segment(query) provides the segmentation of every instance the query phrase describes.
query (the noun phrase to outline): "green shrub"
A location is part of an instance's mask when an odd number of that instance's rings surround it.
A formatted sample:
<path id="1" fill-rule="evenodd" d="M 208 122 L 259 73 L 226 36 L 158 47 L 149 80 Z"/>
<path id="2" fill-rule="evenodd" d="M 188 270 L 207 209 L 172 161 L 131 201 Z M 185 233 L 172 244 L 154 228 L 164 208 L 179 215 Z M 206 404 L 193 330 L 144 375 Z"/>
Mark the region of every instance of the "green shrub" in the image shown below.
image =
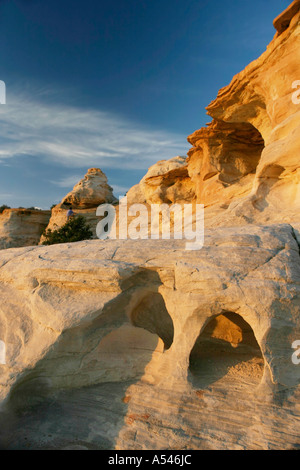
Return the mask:
<path id="1" fill-rule="evenodd" d="M 10 209 L 10 207 L 4 204 L 5 205 L 0 206 L 0 213 L 4 213 L 2 212 L 6 209 Z"/>
<path id="2" fill-rule="evenodd" d="M 42 233 L 45 239 L 43 242 L 43 245 L 49 245 L 61 243 L 74 242 L 92 239 L 93 235 L 92 231 L 90 227 L 83 216 L 78 215 L 68 221 L 60 228 L 55 230 L 47 229 Z"/>

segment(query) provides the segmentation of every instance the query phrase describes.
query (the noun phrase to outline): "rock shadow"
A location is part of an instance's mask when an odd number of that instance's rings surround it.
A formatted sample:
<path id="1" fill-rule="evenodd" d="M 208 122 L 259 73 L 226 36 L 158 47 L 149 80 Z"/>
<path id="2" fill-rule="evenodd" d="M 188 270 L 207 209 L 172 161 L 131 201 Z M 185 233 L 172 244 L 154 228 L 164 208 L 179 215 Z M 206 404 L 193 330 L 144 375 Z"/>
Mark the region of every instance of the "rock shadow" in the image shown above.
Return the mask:
<path id="1" fill-rule="evenodd" d="M 259 384 L 263 375 L 264 360 L 262 354 L 251 327 L 241 316 L 232 312 L 228 312 L 217 316 L 209 321 L 203 331 L 199 335 L 191 352 L 189 362 L 189 374 L 188 379 L 193 388 L 198 389 L 206 389 L 210 387 L 219 385 L 223 388 L 225 381 L 228 385 L 231 382 L 243 384 L 251 383 L 253 385 Z"/>
<path id="2" fill-rule="evenodd" d="M 132 293 L 129 289 L 114 300 L 92 321 L 65 331 L 44 357 L 32 370 L 25 372 L 12 389 L 5 408 L 0 415 L 0 448 L 12 450 L 33 449 L 113 449 L 127 414 L 129 397 L 127 391 L 131 385 L 139 382 L 154 354 L 160 355 L 171 345 L 173 338 L 173 323 L 165 307 L 163 299 L 157 292 L 157 286 L 150 286 L 148 292 L 139 297 L 137 302 L 132 304 Z M 125 311 L 129 303 L 133 305 L 131 312 Z"/>

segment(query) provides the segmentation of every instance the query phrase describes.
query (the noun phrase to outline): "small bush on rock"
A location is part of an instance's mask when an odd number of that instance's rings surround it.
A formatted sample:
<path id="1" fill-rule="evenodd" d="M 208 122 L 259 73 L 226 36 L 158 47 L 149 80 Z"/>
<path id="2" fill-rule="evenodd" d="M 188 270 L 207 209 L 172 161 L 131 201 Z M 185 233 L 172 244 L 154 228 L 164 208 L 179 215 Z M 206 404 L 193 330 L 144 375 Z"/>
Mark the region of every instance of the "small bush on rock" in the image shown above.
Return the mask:
<path id="1" fill-rule="evenodd" d="M 43 235 L 45 239 L 43 242 L 43 245 L 49 245 L 61 243 L 74 242 L 92 239 L 93 235 L 92 231 L 90 227 L 83 216 L 76 216 L 68 221 L 60 228 L 55 230 L 47 229 L 44 231 Z"/>

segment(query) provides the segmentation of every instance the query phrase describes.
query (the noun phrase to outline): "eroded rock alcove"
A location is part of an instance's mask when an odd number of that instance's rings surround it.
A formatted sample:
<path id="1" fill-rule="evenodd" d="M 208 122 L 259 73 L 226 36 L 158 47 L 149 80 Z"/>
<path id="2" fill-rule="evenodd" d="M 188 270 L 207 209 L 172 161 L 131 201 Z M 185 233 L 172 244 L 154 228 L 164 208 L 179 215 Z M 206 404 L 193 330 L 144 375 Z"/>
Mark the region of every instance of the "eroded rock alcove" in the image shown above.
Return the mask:
<path id="1" fill-rule="evenodd" d="M 30 448 L 60 448 L 78 442 L 89 448 L 182 448 L 188 444 L 189 448 L 259 448 L 297 445 L 297 439 L 291 429 L 297 428 L 300 370 L 292 361 L 291 343 L 300 335 L 299 312 L 299 256 L 298 231 L 288 224 L 207 230 L 203 249 L 196 252 L 185 251 L 185 240 L 165 240 L 91 241 L 47 247 L 43 246 L 1 251 L 0 256 L 1 324 L 5 325 L 6 364 L 0 365 L 2 408 L 0 442 L 8 448 L 26 448 L 25 437 L 30 440 Z M 199 353 L 203 338 L 206 345 L 205 357 Z M 284 430 L 281 439 L 273 430 L 279 427 Z M 224 354 L 228 361 L 224 366 Z"/>
<path id="2" fill-rule="evenodd" d="M 132 324 L 137 327 L 139 327 L 157 335 L 161 338 L 164 344 L 164 348 L 165 350 L 169 349 L 173 342 L 174 330 L 173 322 L 167 310 L 162 296 L 158 293 L 151 293 L 146 296 L 133 310 L 130 316 Z"/>
<path id="3" fill-rule="evenodd" d="M 250 382 L 252 386 L 259 384 L 263 376 L 264 361 L 261 350 L 250 325 L 238 314 L 231 312 L 225 312 L 208 320 L 198 337 L 192 350 L 190 356 L 189 370 L 191 374 L 190 379 L 191 384 L 196 388 L 205 388 L 214 383 L 219 381 L 226 389 L 228 384 L 234 380 L 236 388 L 243 387 L 248 387 Z"/>
<path id="4" fill-rule="evenodd" d="M 221 203 L 224 210 L 232 200 L 238 196 L 238 190 L 236 186 L 237 182 L 242 195 L 251 190 L 254 178 L 264 147 L 264 141 L 260 132 L 250 122 L 227 122 L 215 119 L 208 126 L 197 131 L 187 138 L 193 147 L 188 153 L 188 170 L 191 180 L 194 184 L 197 202 L 204 204 L 206 208 L 217 203 Z M 231 191 L 234 186 L 234 192 Z"/>

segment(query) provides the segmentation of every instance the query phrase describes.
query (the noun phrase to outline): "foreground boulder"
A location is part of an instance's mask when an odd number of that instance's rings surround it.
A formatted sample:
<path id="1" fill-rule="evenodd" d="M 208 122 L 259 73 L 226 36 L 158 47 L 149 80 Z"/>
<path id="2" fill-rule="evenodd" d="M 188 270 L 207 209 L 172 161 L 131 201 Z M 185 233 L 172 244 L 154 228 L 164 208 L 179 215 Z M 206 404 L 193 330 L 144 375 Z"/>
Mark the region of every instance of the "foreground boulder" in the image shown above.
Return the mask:
<path id="1" fill-rule="evenodd" d="M 95 240 L 70 244 L 3 250 L 0 254 L 0 282 L 1 296 L 0 339 L 6 344 L 6 361 L 1 366 L 1 442 L 3 448 L 68 448 L 79 444 L 85 448 L 156 449 L 258 449 L 297 448 L 299 441 L 300 366 L 293 362 L 293 342 L 300 339 L 300 266 L 299 249 L 300 235 L 295 226 L 283 225 L 231 228 L 207 231 L 203 248 L 196 252 L 186 251 L 184 240 Z"/>

